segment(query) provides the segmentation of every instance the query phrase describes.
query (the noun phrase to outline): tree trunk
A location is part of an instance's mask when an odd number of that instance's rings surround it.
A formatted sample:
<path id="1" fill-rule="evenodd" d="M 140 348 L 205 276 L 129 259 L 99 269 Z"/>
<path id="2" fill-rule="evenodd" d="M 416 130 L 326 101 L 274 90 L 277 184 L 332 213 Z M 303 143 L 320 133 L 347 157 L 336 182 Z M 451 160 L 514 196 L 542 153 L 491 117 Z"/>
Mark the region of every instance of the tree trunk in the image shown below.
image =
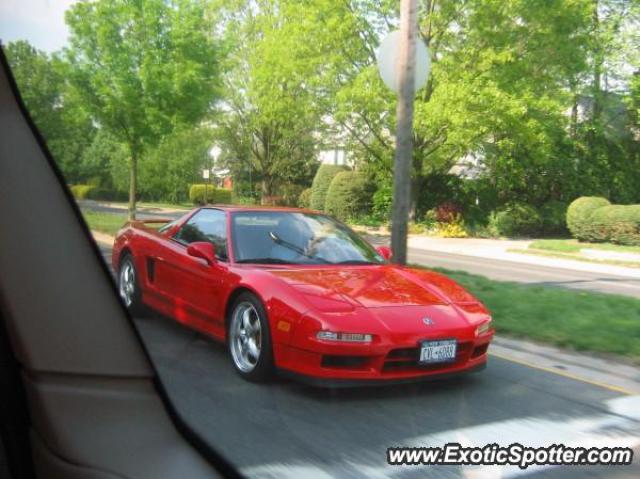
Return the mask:
<path id="1" fill-rule="evenodd" d="M 410 207 L 411 191 L 411 173 L 413 146 L 413 105 L 415 93 L 415 63 L 417 28 L 417 0 L 401 0 L 400 38 L 398 66 L 398 80 L 399 90 L 397 112 L 396 147 L 394 161 L 394 187 L 392 211 L 392 233 L 391 237 L 392 255 L 392 261 L 397 264 L 406 264 L 407 253 L 408 216 Z"/>
<path id="2" fill-rule="evenodd" d="M 136 203 L 137 181 L 137 154 L 132 152 L 131 156 L 130 173 L 129 197 L 128 212 L 128 216 L 129 220 L 135 220 L 136 216 Z"/>
<path id="3" fill-rule="evenodd" d="M 271 178 L 264 176 L 261 183 L 261 204 L 266 206 L 270 200 L 272 187 L 271 186 Z"/>
<path id="4" fill-rule="evenodd" d="M 570 135 L 574 140 L 577 136 L 578 112 L 578 96 L 576 92 L 573 97 L 573 101 L 572 105 L 571 114 Z"/>
<path id="5" fill-rule="evenodd" d="M 595 0 L 592 20 L 593 24 L 593 29 L 595 37 L 595 44 L 593 64 L 593 93 L 592 122 L 595 127 L 599 121 L 602 108 L 602 88 L 601 81 L 604 63 L 604 55 L 602 43 L 602 39 L 600 35 L 599 0 Z"/>

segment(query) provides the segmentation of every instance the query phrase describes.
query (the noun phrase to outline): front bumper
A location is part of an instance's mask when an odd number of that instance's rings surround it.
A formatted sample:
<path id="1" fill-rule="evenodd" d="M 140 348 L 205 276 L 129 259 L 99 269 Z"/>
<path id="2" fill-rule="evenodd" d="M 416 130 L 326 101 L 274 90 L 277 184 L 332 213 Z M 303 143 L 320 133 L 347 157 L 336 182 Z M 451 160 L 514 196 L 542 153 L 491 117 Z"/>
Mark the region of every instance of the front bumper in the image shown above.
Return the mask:
<path id="1" fill-rule="evenodd" d="M 487 362 L 485 358 L 485 361 L 477 365 L 460 370 L 446 373 L 432 373 L 432 374 L 402 378 L 361 379 L 330 378 L 309 376 L 282 369 L 277 369 L 278 375 L 315 387 L 334 388 L 342 388 L 369 387 L 393 385 L 411 384 L 421 382 L 444 380 L 482 371 L 486 368 Z"/>
<path id="2" fill-rule="evenodd" d="M 476 338 L 465 335 L 458 337 L 453 336 L 427 339 L 455 339 L 457 343 L 456 358 L 449 363 L 419 364 L 420 343 L 424 338 L 406 338 L 402 341 L 385 341 L 374 345 L 316 344 L 305 343 L 303 347 L 291 345 L 278 345 L 275 350 L 276 367 L 282 375 L 292 377 L 308 383 L 333 386 L 342 386 L 411 382 L 418 380 L 433 378 L 441 378 L 479 370 L 486 366 L 489 345 L 493 337 L 493 329 L 486 334 Z"/>

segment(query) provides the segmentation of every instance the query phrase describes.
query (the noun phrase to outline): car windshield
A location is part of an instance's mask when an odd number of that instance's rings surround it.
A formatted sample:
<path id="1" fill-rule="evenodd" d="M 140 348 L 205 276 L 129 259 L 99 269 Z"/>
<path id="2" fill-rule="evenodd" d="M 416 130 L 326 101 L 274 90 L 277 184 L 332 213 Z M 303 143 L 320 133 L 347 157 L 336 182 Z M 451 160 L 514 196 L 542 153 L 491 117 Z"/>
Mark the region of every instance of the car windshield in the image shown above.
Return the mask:
<path id="1" fill-rule="evenodd" d="M 347 227 L 324 215 L 312 213 L 268 211 L 235 212 L 232 217 L 232 231 L 235 259 L 239 263 L 276 264 L 379 264 L 384 262 L 383 258 L 365 241 Z"/>

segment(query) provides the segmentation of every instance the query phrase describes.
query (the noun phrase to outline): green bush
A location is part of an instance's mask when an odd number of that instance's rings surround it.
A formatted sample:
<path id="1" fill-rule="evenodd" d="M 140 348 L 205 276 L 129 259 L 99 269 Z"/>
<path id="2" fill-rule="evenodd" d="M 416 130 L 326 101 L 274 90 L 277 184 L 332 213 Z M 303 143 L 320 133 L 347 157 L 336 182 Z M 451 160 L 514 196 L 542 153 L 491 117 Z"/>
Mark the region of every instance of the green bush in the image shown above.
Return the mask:
<path id="1" fill-rule="evenodd" d="M 373 196 L 372 203 L 372 212 L 374 216 L 382 220 L 388 220 L 391 216 L 393 193 L 393 188 L 391 182 L 384 182 L 379 184 L 377 189 Z"/>
<path id="2" fill-rule="evenodd" d="M 307 188 L 301 192 L 298 198 L 298 207 L 303 208 L 310 208 L 311 196 L 312 192 L 312 188 Z"/>
<path id="3" fill-rule="evenodd" d="M 540 208 L 540 212 L 542 219 L 542 232 L 546 235 L 566 235 L 568 232 L 566 224 L 567 204 L 560 201 L 553 200 L 546 203 Z"/>
<path id="4" fill-rule="evenodd" d="M 71 185 L 70 189 L 74 197 L 79 200 L 89 199 L 93 200 L 112 201 L 123 201 L 127 200 L 128 196 L 126 192 L 121 192 L 91 184 L 80 184 L 76 185 Z"/>
<path id="5" fill-rule="evenodd" d="M 297 206 L 299 202 L 299 197 L 301 193 L 305 190 L 304 186 L 292 183 L 282 185 L 278 190 L 282 198 L 281 204 L 285 206 Z"/>
<path id="6" fill-rule="evenodd" d="M 205 187 L 206 189 L 206 197 L 208 204 L 230 204 L 232 200 L 232 194 L 231 190 L 217 188 L 211 185 L 201 184 L 194 184 L 190 186 L 189 197 L 190 201 L 197 205 L 205 205 Z"/>
<path id="7" fill-rule="evenodd" d="M 339 219 L 346 220 L 364 214 L 370 209 L 373 190 L 372 185 L 367 175 L 361 172 L 344 171 L 337 174 L 332 180 L 326 195 L 326 202 L 324 210 Z"/>
<path id="8" fill-rule="evenodd" d="M 325 202 L 330 185 L 335 176 L 339 173 L 347 170 L 346 167 L 338 165 L 324 165 L 324 164 L 319 167 L 312 184 L 312 190 L 310 203 L 310 207 L 316 210 L 323 211 L 325 207 Z"/>
<path id="9" fill-rule="evenodd" d="M 593 213 L 600 208 L 611 205 L 607 199 L 599 197 L 580 197 L 572 202 L 567 209 L 566 221 L 568 229 L 574 238 L 584 241 L 589 241 L 587 231 L 590 224 L 590 219 Z"/>
<path id="10" fill-rule="evenodd" d="M 75 185 L 70 185 L 70 189 L 72 194 L 77 200 L 81 200 L 88 199 L 88 195 L 89 195 L 91 191 L 97 187 L 95 185 L 81 184 Z"/>
<path id="11" fill-rule="evenodd" d="M 234 193 L 232 193 L 232 198 L 231 202 L 235 205 L 257 205 L 259 202 L 254 198 L 255 197 L 238 195 Z"/>
<path id="12" fill-rule="evenodd" d="M 636 246 L 640 245 L 640 205 L 609 205 L 597 209 L 590 215 L 588 223 L 582 227 L 582 233 L 586 241 L 603 242 L 610 242 L 623 245 Z"/>
<path id="13" fill-rule="evenodd" d="M 489 222 L 491 228 L 495 230 L 499 235 L 506 236 L 529 236 L 537 234 L 541 231 L 543 222 L 539 212 L 533 207 L 529 205 L 520 203 L 513 203 L 501 209 L 495 211 L 491 214 Z"/>

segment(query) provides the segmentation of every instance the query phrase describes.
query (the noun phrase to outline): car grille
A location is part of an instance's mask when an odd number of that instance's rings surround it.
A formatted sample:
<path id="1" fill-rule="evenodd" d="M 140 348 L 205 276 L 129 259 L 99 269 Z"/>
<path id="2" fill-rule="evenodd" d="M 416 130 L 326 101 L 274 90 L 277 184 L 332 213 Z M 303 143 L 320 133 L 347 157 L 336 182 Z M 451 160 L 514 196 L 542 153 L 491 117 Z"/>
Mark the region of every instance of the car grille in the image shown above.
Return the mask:
<path id="1" fill-rule="evenodd" d="M 369 358 L 362 356 L 349 356 L 327 355 L 323 355 L 321 363 L 321 367 L 325 368 L 346 369 L 359 369 L 363 368 L 366 364 Z"/>
<path id="2" fill-rule="evenodd" d="M 386 357 L 382 368 L 382 372 L 413 371 L 419 371 L 434 370 L 452 367 L 464 363 L 468 359 L 472 346 L 472 342 L 457 342 L 456 357 L 454 361 L 445 363 L 425 364 L 419 364 L 420 351 L 421 347 L 395 349 L 390 351 Z"/>

